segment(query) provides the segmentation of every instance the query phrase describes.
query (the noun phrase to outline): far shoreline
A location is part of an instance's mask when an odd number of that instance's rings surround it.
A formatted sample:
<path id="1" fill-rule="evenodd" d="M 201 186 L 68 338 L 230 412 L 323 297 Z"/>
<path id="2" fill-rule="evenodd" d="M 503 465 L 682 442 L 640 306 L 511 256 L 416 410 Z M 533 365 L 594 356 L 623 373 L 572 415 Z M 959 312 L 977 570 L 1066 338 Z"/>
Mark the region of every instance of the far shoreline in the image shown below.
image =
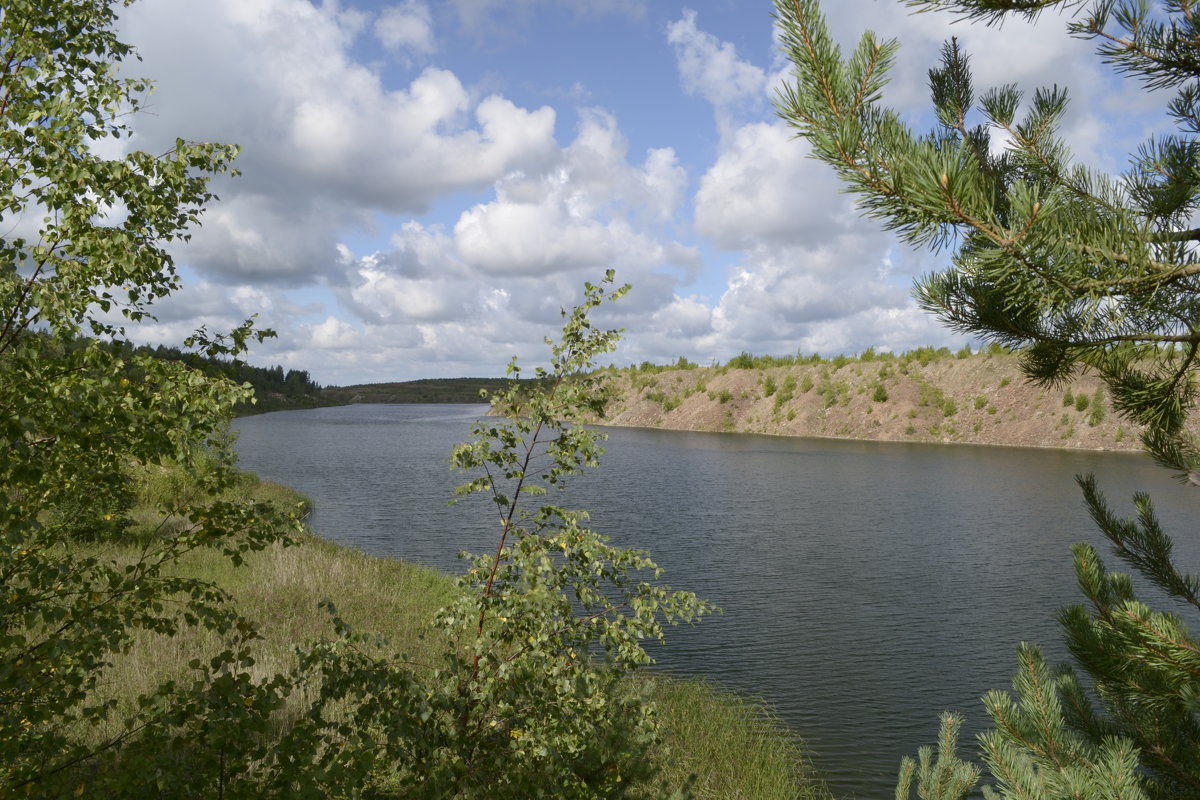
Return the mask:
<path id="1" fill-rule="evenodd" d="M 954 446 L 968 446 L 994 448 L 1055 450 L 1071 452 L 1096 452 L 1137 456 L 1145 454 L 1140 446 L 1115 448 L 1107 447 L 1074 447 L 1066 445 L 1027 443 L 1023 444 L 983 442 L 968 440 L 905 440 L 806 433 L 790 433 L 732 430 L 710 430 L 648 425 L 640 425 L 592 421 L 586 425 L 601 428 L 622 428 L 634 430 L 656 430 L 676 432 L 736 436 L 760 436 L 787 439 L 806 439 L 905 445 Z"/>

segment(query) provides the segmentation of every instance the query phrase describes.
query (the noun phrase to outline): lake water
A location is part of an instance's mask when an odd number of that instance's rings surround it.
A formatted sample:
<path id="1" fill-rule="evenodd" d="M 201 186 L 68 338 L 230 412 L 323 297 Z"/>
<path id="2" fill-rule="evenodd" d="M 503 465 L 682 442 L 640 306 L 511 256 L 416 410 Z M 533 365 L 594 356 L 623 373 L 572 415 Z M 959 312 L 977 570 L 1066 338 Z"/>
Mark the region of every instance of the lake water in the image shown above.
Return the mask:
<path id="1" fill-rule="evenodd" d="M 1115 565 L 1085 510 L 1073 475 L 1093 471 L 1112 504 L 1128 515 L 1133 491 L 1150 491 L 1182 565 L 1200 565 L 1200 546 L 1192 525 L 1196 496 L 1142 455 L 1029 449 L 865 442 L 610 428 L 603 466 L 570 486 L 559 504 L 592 510 L 592 527 L 622 545 L 649 549 L 673 586 L 694 591 L 725 609 L 696 626 L 669 629 L 667 645 L 650 649 L 662 668 L 709 677 L 729 687 L 765 697 L 808 744 L 815 762 L 837 797 L 891 798 L 899 758 L 935 741 L 938 712 L 950 708 L 967 714 L 967 747 L 987 720 L 978 698 L 988 689 L 1009 686 L 1019 641 L 1040 643 L 1055 662 L 1065 658 L 1054 619 L 1058 607 L 1077 600 L 1068 544 L 1089 540 Z M 307 493 L 317 503 L 310 525 L 328 539 L 458 572 L 457 551 L 488 552 L 494 548 L 487 502 L 446 506 L 460 477 L 449 471 L 446 458 L 485 406 L 360 405 L 253 416 L 235 421 L 243 467 Z M 1143 598 L 1158 603 L 1158 594 L 1142 586 Z"/>

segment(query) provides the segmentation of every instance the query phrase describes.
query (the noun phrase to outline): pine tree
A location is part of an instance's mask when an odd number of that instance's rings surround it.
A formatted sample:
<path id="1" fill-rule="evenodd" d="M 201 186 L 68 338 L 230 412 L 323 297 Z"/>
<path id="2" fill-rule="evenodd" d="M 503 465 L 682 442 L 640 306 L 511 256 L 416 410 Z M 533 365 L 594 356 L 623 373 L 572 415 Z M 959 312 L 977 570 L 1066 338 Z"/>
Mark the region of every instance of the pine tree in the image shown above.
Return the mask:
<path id="1" fill-rule="evenodd" d="M 1179 132 L 1151 138 L 1132 155 L 1126 173 L 1107 176 L 1075 162 L 1057 130 L 1069 100 L 1065 88 L 1042 88 L 1027 100 L 1013 84 L 975 94 L 968 56 L 953 38 L 928 76 L 937 126 L 925 134 L 914 132 L 880 98 L 899 45 L 866 33 L 847 59 L 831 39 L 817 0 L 775 0 L 782 47 L 794 65 L 794 80 L 776 98 L 779 112 L 858 196 L 862 210 L 911 244 L 953 249 L 950 268 L 917 282 L 918 303 L 955 330 L 1021 351 L 1022 370 L 1033 381 L 1056 386 L 1086 367 L 1105 380 L 1115 411 L 1143 427 L 1146 451 L 1186 482 L 1200 485 L 1200 449 L 1184 427 L 1196 398 L 1197 355 L 1200 350 L 1200 263 L 1196 250 L 1200 229 L 1187 227 L 1200 201 L 1200 13 L 1189 0 L 909 0 L 917 10 L 947 9 L 990 25 L 1012 14 L 1033 18 L 1048 7 L 1069 9 L 1068 34 L 1096 42 L 1101 59 L 1153 89 L 1175 90 L 1167 108 Z M 1200 797 L 1200 641 L 1189 634 L 1182 615 L 1200 610 L 1200 578 L 1179 571 L 1171 560 L 1171 540 L 1160 528 L 1148 497 L 1135 496 L 1137 520 L 1118 520 L 1089 476 L 1079 478 L 1090 513 L 1120 559 L 1179 604 L 1180 614 L 1155 611 L 1137 601 L 1130 575 L 1108 572 L 1092 546 L 1075 545 L 1075 571 L 1088 605 L 1070 606 L 1060 616 L 1075 667 L 1052 672 L 1036 647 L 1021 646 L 1013 694 L 992 691 L 983 699 L 995 727 L 980 737 L 981 754 L 994 783 L 984 793 L 1006 797 Z M 953 718 L 946 717 L 936 764 L 930 750 L 903 766 L 896 797 L 908 797 L 914 772 L 922 798 L 957 798 L 967 795 L 975 781 L 954 753 Z"/>

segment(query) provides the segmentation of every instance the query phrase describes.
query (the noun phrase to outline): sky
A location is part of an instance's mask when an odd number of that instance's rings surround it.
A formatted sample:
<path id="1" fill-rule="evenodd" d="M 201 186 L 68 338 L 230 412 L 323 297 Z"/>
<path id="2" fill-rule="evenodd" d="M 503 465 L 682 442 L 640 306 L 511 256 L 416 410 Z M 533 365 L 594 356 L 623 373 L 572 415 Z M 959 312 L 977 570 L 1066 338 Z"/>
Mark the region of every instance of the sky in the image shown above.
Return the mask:
<path id="1" fill-rule="evenodd" d="M 912 250 L 859 214 L 830 172 L 776 115 L 772 100 L 790 70 L 777 45 L 769 0 L 141 0 L 123 12 L 119 33 L 142 57 L 125 70 L 157 82 L 128 147 L 162 153 L 178 138 L 238 143 L 240 177 L 214 180 L 217 195 L 189 243 L 174 250 L 184 288 L 155 307 L 157 322 L 130 331 L 137 341 L 178 343 L 201 324 L 213 331 L 231 328 L 250 315 L 279 334 L 248 353 L 249 363 L 306 370 L 324 386 L 448 376 L 500 376 L 514 354 L 530 367 L 546 361 L 545 337 L 557 333 L 561 314 L 611 267 L 633 292 L 597 317 L 597 324 L 626 329 L 615 363 L 722 362 L 737 354 L 848 353 L 967 344 L 917 309 L 909 293 L 914 277 L 945 266 L 946 254 Z M 1114 172 L 1148 132 L 1163 129 L 1163 99 L 1111 74 L 1088 44 L 1065 36 L 1066 17 L 1054 14 L 992 28 L 962 23 L 945 13 L 911 14 L 899 0 L 840 0 L 824 3 L 835 35 L 848 51 L 866 26 L 903 44 L 885 99 L 920 130 L 930 127 L 927 75 L 944 40 L 954 34 L 972 57 L 977 89 L 1013 82 L 1030 94 L 1041 85 L 1066 85 L 1072 94 L 1063 133 L 1081 162 Z"/>

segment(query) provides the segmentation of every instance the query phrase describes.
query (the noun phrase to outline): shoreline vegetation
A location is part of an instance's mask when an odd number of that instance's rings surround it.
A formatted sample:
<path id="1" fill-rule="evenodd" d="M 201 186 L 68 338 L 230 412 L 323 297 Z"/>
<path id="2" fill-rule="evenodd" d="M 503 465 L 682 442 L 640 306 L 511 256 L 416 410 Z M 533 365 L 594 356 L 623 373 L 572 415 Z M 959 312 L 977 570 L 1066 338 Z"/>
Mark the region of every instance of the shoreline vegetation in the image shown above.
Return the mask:
<path id="1" fill-rule="evenodd" d="M 248 553 L 242 565 L 235 567 L 219 551 L 201 548 L 189 554 L 178 563 L 179 573 L 214 583 L 230 594 L 239 612 L 260 626 L 253 670 L 265 676 L 289 669 L 295 660 L 291 645 L 330 636 L 330 615 L 317 604 L 330 600 L 341 618 L 363 634 L 385 637 L 415 660 L 431 663 L 439 647 L 429 623 L 437 610 L 450 602 L 456 589 L 452 577 L 430 567 L 373 555 L 329 541 L 309 529 L 294 545 L 275 544 L 260 552 Z M 663 768 L 658 780 L 635 791 L 632 797 L 664 797 L 695 773 L 694 797 L 828 800 L 828 791 L 809 765 L 803 743 L 776 718 L 767 703 L 726 690 L 709 681 L 644 670 L 636 678 L 640 691 L 655 704 L 669 734 L 654 757 Z M 162 679 L 188 675 L 188 662 L 216 645 L 210 634 L 191 628 L 174 637 L 144 635 L 130 652 L 117 659 L 105 685 L 117 702 L 128 703 Z M 143 544 L 139 531 L 149 537 L 162 521 L 156 508 L 167 497 L 187 492 L 187 482 L 177 471 L 157 469 L 134 476 L 140 503 L 131 514 L 136 524 L 128 542 L 105 544 L 106 550 L 128 549 L 131 559 Z M 244 499 L 301 511 L 307 517 L 312 501 L 292 489 L 245 473 L 235 493 Z M 386 786 L 375 796 L 387 797 Z"/>
<path id="2" fill-rule="evenodd" d="M 603 417 L 593 417 L 591 423 L 605 426 L 903 442 L 946 443 L 1139 452 L 1142 429 L 1115 413 L 1102 381 L 1092 373 L 1077 374 L 1052 389 L 1031 384 L 1020 371 L 1019 354 L 995 346 L 979 351 L 924 347 L 898 354 L 867 351 L 857 356 L 755 356 L 744 352 L 722 365 L 703 367 L 682 358 L 673 364 L 603 368 L 610 402 Z M 318 396 L 329 403 L 479 403 L 481 388 L 494 393 L 508 384 L 506 378 L 441 379 L 323 388 Z"/>

